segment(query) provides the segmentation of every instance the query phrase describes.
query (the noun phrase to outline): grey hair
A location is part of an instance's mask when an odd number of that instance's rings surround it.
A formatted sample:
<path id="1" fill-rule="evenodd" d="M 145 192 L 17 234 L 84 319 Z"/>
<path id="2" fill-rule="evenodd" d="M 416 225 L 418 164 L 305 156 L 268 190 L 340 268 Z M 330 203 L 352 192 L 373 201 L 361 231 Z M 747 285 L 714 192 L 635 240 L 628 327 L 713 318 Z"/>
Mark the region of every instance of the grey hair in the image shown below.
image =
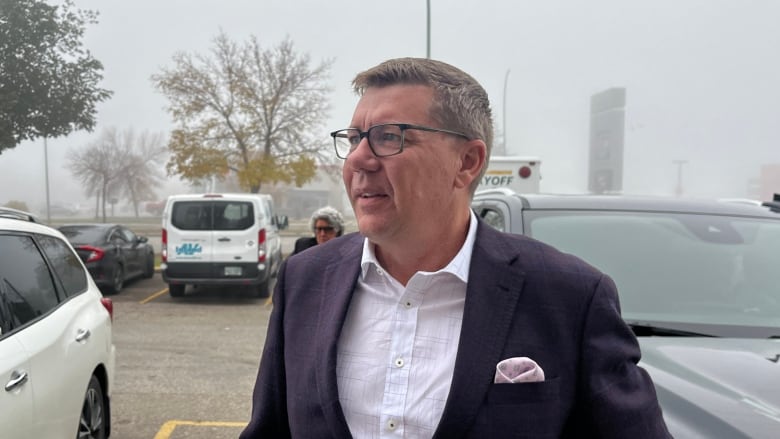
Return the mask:
<path id="1" fill-rule="evenodd" d="M 327 222 L 336 229 L 336 236 L 342 236 L 344 229 L 344 219 L 340 212 L 336 209 L 330 206 L 325 206 L 316 210 L 312 215 L 310 221 L 310 229 L 314 231 L 317 220 L 323 220 Z"/>
<path id="2" fill-rule="evenodd" d="M 492 112 L 487 92 L 472 76 L 449 64 L 439 61 L 422 58 L 398 58 L 386 61 L 357 75 L 352 82 L 355 93 L 362 96 L 366 89 L 374 87 L 378 88 L 395 85 L 421 85 L 431 87 L 434 93 L 434 97 L 431 103 L 430 114 L 433 120 L 442 125 L 441 128 L 462 132 L 472 139 L 480 139 L 486 144 L 486 161 L 479 178 L 472 183 L 471 191 L 472 195 L 486 171 L 492 148 L 494 131 L 493 127 Z"/>

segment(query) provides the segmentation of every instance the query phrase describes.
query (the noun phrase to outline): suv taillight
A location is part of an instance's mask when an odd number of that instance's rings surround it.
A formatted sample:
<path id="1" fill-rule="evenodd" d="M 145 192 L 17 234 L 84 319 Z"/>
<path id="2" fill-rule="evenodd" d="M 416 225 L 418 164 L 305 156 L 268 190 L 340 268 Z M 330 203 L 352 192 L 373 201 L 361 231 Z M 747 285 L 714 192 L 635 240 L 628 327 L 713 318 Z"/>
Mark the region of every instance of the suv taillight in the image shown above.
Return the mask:
<path id="1" fill-rule="evenodd" d="M 267 250 L 266 233 L 266 229 L 260 229 L 258 235 L 258 262 L 263 263 L 266 261 Z"/>
<path id="2" fill-rule="evenodd" d="M 109 298 L 101 298 L 100 300 L 102 305 L 103 305 L 108 312 L 110 316 L 112 323 L 113 321 L 113 303 L 111 299 Z"/>

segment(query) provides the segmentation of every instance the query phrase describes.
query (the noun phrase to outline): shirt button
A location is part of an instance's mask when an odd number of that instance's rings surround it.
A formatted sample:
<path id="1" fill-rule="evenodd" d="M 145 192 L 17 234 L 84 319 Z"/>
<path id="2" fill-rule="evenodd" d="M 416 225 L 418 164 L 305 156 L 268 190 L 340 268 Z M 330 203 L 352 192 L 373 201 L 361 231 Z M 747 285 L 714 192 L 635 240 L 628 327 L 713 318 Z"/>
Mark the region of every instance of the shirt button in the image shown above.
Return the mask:
<path id="1" fill-rule="evenodd" d="M 394 430 L 398 427 L 398 423 L 396 420 L 392 419 L 391 419 L 387 421 L 387 428 L 392 431 L 393 430 Z"/>
<path id="2" fill-rule="evenodd" d="M 376 271 L 378 275 L 382 276 L 384 273 L 384 272 L 381 268 L 377 268 Z"/>
<path id="3" fill-rule="evenodd" d="M 400 357 L 396 359 L 394 363 L 396 367 L 400 368 L 404 366 L 404 362 L 403 358 Z"/>
<path id="4" fill-rule="evenodd" d="M 406 301 L 404 304 L 404 306 L 408 309 L 412 308 L 412 304 L 411 301 Z"/>

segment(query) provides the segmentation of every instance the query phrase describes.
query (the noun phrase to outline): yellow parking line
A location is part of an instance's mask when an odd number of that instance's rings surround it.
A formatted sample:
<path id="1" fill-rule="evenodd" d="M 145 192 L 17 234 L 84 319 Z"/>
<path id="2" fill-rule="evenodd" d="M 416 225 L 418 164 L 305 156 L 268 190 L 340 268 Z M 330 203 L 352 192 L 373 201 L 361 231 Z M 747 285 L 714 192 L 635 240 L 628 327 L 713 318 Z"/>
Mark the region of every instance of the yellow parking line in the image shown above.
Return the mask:
<path id="1" fill-rule="evenodd" d="M 154 439 L 169 439 L 174 430 L 178 426 L 196 426 L 219 427 L 225 427 L 242 428 L 246 426 L 247 422 L 229 422 L 207 421 L 195 421 L 171 420 L 164 423 L 163 425 L 154 437 Z"/>
<path id="2" fill-rule="evenodd" d="M 139 302 L 141 304 L 145 304 L 168 292 L 168 288 L 164 288 L 164 289 L 155 293 Z"/>

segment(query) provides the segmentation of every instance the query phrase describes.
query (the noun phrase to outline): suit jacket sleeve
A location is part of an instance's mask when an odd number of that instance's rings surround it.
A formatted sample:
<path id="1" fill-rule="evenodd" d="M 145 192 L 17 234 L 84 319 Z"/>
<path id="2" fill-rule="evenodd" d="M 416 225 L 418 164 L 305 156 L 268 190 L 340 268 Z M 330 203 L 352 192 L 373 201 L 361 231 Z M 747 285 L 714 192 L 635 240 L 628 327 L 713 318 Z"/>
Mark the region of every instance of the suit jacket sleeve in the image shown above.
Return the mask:
<path id="1" fill-rule="evenodd" d="M 579 381 L 585 385 L 576 405 L 573 422 L 568 425 L 576 430 L 570 432 L 573 437 L 584 431 L 590 431 L 595 437 L 610 438 L 671 438 L 660 409 L 652 380 L 645 370 L 637 366 L 641 353 L 637 340 L 630 328 L 625 324 L 621 316 L 617 291 L 614 283 L 610 277 L 602 275 L 587 309 L 583 335 L 582 358 Z"/>
<path id="2" fill-rule="evenodd" d="M 274 307 L 271 314 L 265 344 L 253 393 L 251 420 L 239 437 L 241 439 L 278 438 L 287 438 L 291 436 L 288 420 L 286 397 L 286 373 L 284 363 L 284 339 L 283 335 L 285 270 L 287 262 L 284 262 L 279 271 L 274 292 Z"/>

